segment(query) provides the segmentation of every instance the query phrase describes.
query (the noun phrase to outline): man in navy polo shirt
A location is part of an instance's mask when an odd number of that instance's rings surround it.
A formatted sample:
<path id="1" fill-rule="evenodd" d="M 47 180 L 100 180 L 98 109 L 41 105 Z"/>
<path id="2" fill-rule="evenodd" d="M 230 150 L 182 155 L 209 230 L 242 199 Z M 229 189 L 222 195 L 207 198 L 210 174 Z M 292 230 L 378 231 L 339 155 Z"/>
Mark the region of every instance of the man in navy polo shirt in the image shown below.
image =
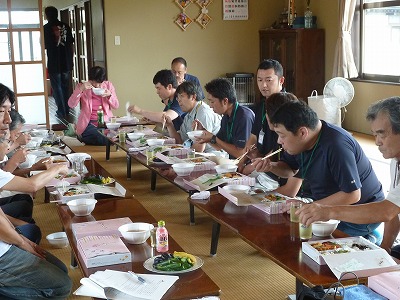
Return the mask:
<path id="1" fill-rule="evenodd" d="M 195 76 L 187 73 L 187 64 L 186 60 L 182 57 L 177 57 L 172 60 L 171 65 L 171 69 L 174 74 L 176 77 L 178 85 L 186 81 L 187 83 L 187 81 L 195 83 L 198 87 L 199 91 L 199 99 L 197 99 L 201 101 L 205 98 L 199 79 Z"/>
<path id="2" fill-rule="evenodd" d="M 268 115 L 275 131 L 278 135 L 278 142 L 285 151 L 278 162 L 272 162 L 268 159 L 262 160 L 258 158 L 252 161 L 257 171 L 272 172 L 279 176 L 286 178 L 297 174 L 303 181 L 300 191 L 306 186 L 311 198 L 321 204 L 338 205 L 360 204 L 380 201 L 384 199 L 382 187 L 373 170 L 371 164 L 358 143 L 348 132 L 341 128 L 318 119 L 317 115 L 304 101 L 291 101 L 281 105 L 272 115 Z M 352 236 L 364 236 L 376 243 L 374 231 L 381 223 L 355 224 L 348 222 L 340 222 L 338 229 Z"/>
<path id="3" fill-rule="evenodd" d="M 128 112 L 138 114 L 152 121 L 160 123 L 164 123 L 165 116 L 168 116 L 172 121 L 176 130 L 180 130 L 179 129 L 183 121 L 183 117 L 184 113 L 180 107 L 175 94 L 176 89 L 178 86 L 175 76 L 171 70 L 164 69 L 157 72 L 153 79 L 153 83 L 155 87 L 157 93 L 161 99 L 164 106 L 163 112 L 156 112 L 145 110 L 136 105 L 132 105 L 128 108 Z"/>
<path id="4" fill-rule="evenodd" d="M 197 140 L 201 143 L 209 143 L 217 150 L 223 150 L 227 152 L 231 158 L 236 158 L 243 154 L 246 143 L 250 136 L 252 127 L 254 120 L 254 114 L 252 110 L 245 106 L 240 106 L 237 100 L 236 92 L 231 82 L 223 78 L 219 78 L 211 81 L 204 86 L 208 94 L 207 97 L 210 107 L 218 114 L 223 115 L 221 122 L 221 127 L 218 133 L 214 135 L 206 130 L 204 130 L 204 134 Z M 197 129 L 204 129 L 203 125 L 197 120 Z"/>

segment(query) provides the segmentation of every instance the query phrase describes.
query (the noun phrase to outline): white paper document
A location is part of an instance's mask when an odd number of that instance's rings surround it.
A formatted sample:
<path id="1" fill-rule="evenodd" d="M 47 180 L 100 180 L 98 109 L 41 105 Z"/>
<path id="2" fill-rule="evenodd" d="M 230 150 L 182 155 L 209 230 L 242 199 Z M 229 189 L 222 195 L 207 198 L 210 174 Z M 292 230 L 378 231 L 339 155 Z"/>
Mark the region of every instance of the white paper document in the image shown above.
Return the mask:
<path id="1" fill-rule="evenodd" d="M 146 300 L 155 299 L 153 300 L 161 299 L 167 291 L 179 278 L 178 276 L 145 274 L 137 274 L 145 279 L 146 283 L 142 283 L 135 277 L 127 272 L 108 270 L 103 271 L 99 271 L 89 276 L 89 278 L 82 278 L 80 282 L 83 285 L 77 289 L 74 293 L 76 295 L 94 297 L 105 299 L 107 299 L 103 287 L 112 287 L 117 290 L 112 296 L 108 295 L 109 299 L 115 299 L 119 300 L 126 299 L 148 299 Z"/>

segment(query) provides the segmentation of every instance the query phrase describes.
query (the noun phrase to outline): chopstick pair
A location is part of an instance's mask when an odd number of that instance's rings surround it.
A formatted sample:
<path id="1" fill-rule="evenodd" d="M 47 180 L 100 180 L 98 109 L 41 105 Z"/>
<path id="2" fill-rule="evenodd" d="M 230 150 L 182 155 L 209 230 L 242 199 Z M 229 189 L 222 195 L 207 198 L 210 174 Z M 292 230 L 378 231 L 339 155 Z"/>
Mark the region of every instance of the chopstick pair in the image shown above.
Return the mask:
<path id="1" fill-rule="evenodd" d="M 256 147 L 254 143 L 253 146 L 252 144 L 249 150 L 248 150 L 243 154 L 237 158 L 233 161 L 233 164 L 238 164 L 248 153 L 249 152 L 255 149 Z"/>
<path id="2" fill-rule="evenodd" d="M 267 155 L 260 160 L 264 160 L 282 151 L 284 149 L 280 148 L 279 149 Z"/>

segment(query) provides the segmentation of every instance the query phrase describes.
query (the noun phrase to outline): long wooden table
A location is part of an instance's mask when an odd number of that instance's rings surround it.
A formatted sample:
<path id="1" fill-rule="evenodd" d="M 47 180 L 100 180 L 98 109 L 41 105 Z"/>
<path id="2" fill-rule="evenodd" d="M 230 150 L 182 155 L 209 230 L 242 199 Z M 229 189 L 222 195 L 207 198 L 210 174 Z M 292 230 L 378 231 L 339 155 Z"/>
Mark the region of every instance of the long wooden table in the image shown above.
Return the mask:
<path id="1" fill-rule="evenodd" d="M 132 263 L 91 268 L 86 268 L 78 251 L 76 241 L 72 232 L 71 225 L 75 223 L 124 217 L 128 217 L 134 222 L 142 222 L 155 223 L 156 221 L 150 214 L 135 198 L 127 199 L 122 199 L 115 198 L 111 199 L 105 199 L 98 201 L 92 214 L 86 217 L 75 217 L 66 205 L 58 205 L 57 210 L 64 229 L 67 234 L 71 248 L 78 262 L 79 267 L 83 275 L 87 277 L 97 271 L 102 270 L 109 269 L 125 271 L 132 270 L 138 273 L 151 273 L 143 267 L 143 262 L 150 257 L 155 256 L 154 249 L 149 245 L 149 241 L 140 245 L 127 245 L 132 254 Z M 192 272 L 180 274 L 178 280 L 168 291 L 162 299 L 188 299 L 220 294 L 219 288 L 201 268 Z M 169 237 L 169 243 L 170 251 L 181 251 L 183 250 L 173 238 Z"/>
<path id="2" fill-rule="evenodd" d="M 314 261 L 302 252 L 298 231 L 298 223 L 290 222 L 289 214 L 268 214 L 253 206 L 237 206 L 226 198 L 219 194 L 212 195 L 208 200 L 195 200 L 188 198 L 189 203 L 200 210 L 213 219 L 210 255 L 216 255 L 221 224 L 234 232 L 246 242 L 290 273 L 296 277 L 296 296 L 302 290 L 303 284 L 310 286 L 321 285 L 327 288 L 338 280 L 334 275 L 327 265 L 319 265 Z M 338 232 L 336 237 L 343 237 L 344 235 Z M 344 281 L 350 283 L 354 281 Z"/>

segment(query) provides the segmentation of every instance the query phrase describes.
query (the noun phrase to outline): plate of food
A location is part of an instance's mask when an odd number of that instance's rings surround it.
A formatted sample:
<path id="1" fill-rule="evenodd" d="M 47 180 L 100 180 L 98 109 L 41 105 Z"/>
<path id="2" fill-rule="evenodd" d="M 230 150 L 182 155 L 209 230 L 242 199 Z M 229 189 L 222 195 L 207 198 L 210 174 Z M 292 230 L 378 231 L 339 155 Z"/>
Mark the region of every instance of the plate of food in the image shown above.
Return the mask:
<path id="1" fill-rule="evenodd" d="M 115 179 L 110 177 L 105 177 L 101 175 L 97 174 L 98 175 L 92 175 L 88 177 L 83 178 L 81 181 L 82 184 L 91 184 L 104 185 L 111 184 L 115 182 Z"/>
<path id="2" fill-rule="evenodd" d="M 90 191 L 81 187 L 71 187 L 64 191 L 62 192 L 62 196 L 68 196 L 66 197 L 72 196 L 85 194 L 89 194 L 90 192 Z"/>
<path id="3" fill-rule="evenodd" d="M 146 270 L 156 273 L 165 274 L 178 274 L 190 272 L 199 269 L 204 263 L 202 259 L 196 256 L 183 252 L 179 252 L 175 251 L 173 254 L 167 253 L 153 257 L 146 260 L 143 265 Z"/>
<path id="4" fill-rule="evenodd" d="M 268 202 L 270 202 L 285 201 L 289 199 L 285 196 L 277 193 L 269 193 L 265 195 L 264 194 L 263 201 Z"/>

